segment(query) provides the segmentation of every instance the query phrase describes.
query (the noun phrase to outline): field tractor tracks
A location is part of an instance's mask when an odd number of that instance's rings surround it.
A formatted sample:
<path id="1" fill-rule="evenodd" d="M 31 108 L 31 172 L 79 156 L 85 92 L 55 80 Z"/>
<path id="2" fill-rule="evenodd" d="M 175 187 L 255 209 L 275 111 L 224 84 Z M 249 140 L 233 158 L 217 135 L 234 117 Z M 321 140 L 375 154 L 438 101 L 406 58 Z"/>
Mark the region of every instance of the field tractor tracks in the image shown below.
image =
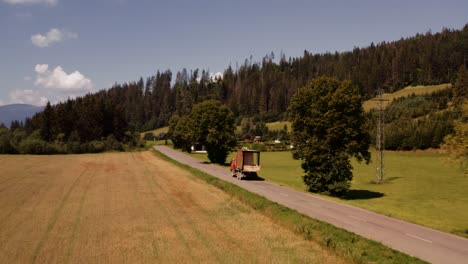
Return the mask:
<path id="1" fill-rule="evenodd" d="M 150 176 L 158 189 L 158 191 L 168 197 L 175 197 L 172 201 L 174 210 L 177 210 L 187 224 L 194 227 L 192 231 L 199 242 L 204 244 L 206 248 L 209 252 L 213 252 L 213 256 L 216 258 L 216 262 L 224 262 L 227 260 L 219 257 L 224 255 L 227 247 L 234 257 L 234 255 L 240 255 L 245 254 L 245 244 L 231 235 L 229 231 L 229 227 L 224 226 L 219 223 L 220 219 L 219 211 L 226 207 L 226 202 L 214 208 L 206 208 L 205 200 L 210 200 L 210 196 L 204 197 L 202 201 L 198 199 L 193 199 L 192 192 L 197 192 L 200 183 L 189 175 L 176 175 L 171 178 L 165 176 L 175 172 L 164 169 L 164 166 L 158 166 L 158 173 L 155 173 Z M 184 178 L 190 179 L 190 185 L 186 185 Z M 150 163 L 154 161 L 154 156 L 147 159 Z M 217 244 L 208 243 L 213 240 L 218 240 Z M 222 218 L 221 221 L 226 221 L 226 218 Z M 156 180 L 154 175 L 159 175 Z M 155 154 L 146 154 L 150 156 Z"/>
<path id="2" fill-rule="evenodd" d="M 64 263 L 68 263 L 73 249 L 75 245 L 75 241 L 77 236 L 77 231 L 79 226 L 81 222 L 83 208 L 90 188 L 95 176 L 96 172 L 96 170 L 92 170 L 86 184 L 79 201 L 79 206 L 73 223 L 72 232 L 69 244 L 68 249 L 66 252 L 65 259 Z"/>
<path id="3" fill-rule="evenodd" d="M 79 175 L 73 182 L 58 206 L 54 211 L 51 218 L 50 218 L 45 231 L 41 237 L 35 248 L 32 258 L 31 263 L 36 263 L 43 245 L 46 241 L 48 239 L 49 235 L 56 225 L 65 206 L 68 201 L 71 194 L 75 189 L 78 185 L 82 178 L 86 176 L 91 166 L 87 164 L 83 171 Z"/>
<path id="4" fill-rule="evenodd" d="M 160 206 L 159 208 L 163 213 L 163 214 L 168 216 L 168 222 L 176 234 L 178 239 L 182 242 L 187 254 L 189 254 L 190 258 L 194 257 L 191 247 L 185 236 L 178 227 L 175 219 L 171 213 L 169 213 L 169 209 L 164 201 L 157 194 L 155 189 L 162 189 L 154 178 L 153 173 L 149 170 L 147 165 L 143 161 L 142 165 L 144 169 L 144 173 L 147 177 L 148 185 L 150 192 L 152 196 L 157 202 Z"/>

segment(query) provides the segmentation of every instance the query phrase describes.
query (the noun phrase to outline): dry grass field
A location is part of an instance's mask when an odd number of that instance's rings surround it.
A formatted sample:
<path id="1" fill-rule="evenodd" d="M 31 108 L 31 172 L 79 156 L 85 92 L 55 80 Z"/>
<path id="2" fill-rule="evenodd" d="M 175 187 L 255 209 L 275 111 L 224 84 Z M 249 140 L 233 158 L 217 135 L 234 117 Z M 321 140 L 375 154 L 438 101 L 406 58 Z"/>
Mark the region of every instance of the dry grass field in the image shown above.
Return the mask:
<path id="1" fill-rule="evenodd" d="M 310 241 L 305 240 L 218 189 L 199 180 L 189 173 L 159 158 L 150 152 L 112 153 L 93 155 L 19 156 L 0 156 L 0 263 L 222 263 L 343 263 L 344 261 Z"/>

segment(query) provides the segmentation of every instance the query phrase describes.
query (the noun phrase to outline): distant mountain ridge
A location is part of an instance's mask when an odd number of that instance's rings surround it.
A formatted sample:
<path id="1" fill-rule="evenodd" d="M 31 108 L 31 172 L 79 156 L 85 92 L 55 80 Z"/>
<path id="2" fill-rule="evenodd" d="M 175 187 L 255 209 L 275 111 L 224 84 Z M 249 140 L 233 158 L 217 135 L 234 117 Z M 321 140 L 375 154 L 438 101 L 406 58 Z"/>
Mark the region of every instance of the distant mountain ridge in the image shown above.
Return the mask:
<path id="1" fill-rule="evenodd" d="M 6 105 L 0 106 L 0 124 L 2 123 L 8 127 L 9 127 L 12 121 L 17 120 L 21 122 L 22 121 L 24 122 L 26 118 L 31 117 L 38 112 L 41 112 L 44 108 L 44 106 L 38 106 L 26 104 L 9 104 L 11 105 Z"/>

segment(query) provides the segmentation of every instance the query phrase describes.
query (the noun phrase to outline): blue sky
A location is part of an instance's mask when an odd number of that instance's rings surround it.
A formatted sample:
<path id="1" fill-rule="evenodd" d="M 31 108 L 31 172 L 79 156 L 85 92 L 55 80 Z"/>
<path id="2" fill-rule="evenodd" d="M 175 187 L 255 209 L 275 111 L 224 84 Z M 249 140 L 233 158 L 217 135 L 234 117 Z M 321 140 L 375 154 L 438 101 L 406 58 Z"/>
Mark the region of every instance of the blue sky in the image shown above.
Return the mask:
<path id="1" fill-rule="evenodd" d="M 273 51 L 278 59 L 281 52 L 288 57 L 300 56 L 305 49 L 317 53 L 351 50 L 355 46 L 364 47 L 373 42 L 390 41 L 420 33 L 441 31 L 443 27 L 461 29 L 468 21 L 468 1 L 455 0 L 437 1 L 369 1 L 317 1 L 313 0 L 227 1 L 207 1 L 107 0 L 0 0 L 0 104 L 19 103 L 43 104 L 49 100 L 54 103 L 64 99 L 107 88 L 116 82 L 120 83 L 148 77 L 157 71 L 169 69 L 175 72 L 182 69 L 208 69 L 211 73 L 222 72 L 230 63 L 233 67 L 251 56 L 255 62 Z"/>

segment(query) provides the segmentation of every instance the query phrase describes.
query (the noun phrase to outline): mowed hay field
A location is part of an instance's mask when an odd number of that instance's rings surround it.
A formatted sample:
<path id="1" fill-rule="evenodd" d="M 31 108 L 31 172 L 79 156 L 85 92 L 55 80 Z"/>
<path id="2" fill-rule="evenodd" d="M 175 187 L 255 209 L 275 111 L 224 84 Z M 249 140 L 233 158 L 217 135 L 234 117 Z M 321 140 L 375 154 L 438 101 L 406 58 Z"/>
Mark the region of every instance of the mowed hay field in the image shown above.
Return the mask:
<path id="1" fill-rule="evenodd" d="M 418 95 L 428 95 L 434 92 L 436 92 L 451 88 L 453 86 L 449 83 L 444 84 L 434 85 L 428 85 L 408 86 L 403 89 L 397 91 L 393 93 L 387 93 L 383 94 L 382 99 L 387 100 L 387 101 L 382 102 L 382 106 L 385 107 L 389 105 L 392 101 L 398 98 L 403 97 L 409 96 L 413 94 Z M 363 102 L 363 107 L 365 111 L 369 111 L 372 109 L 379 109 L 379 102 L 375 100 L 377 97 L 374 98 Z"/>
<path id="2" fill-rule="evenodd" d="M 191 263 L 195 262 L 212 263 L 342 263 L 345 262 L 311 241 L 307 241 L 264 216 L 218 189 L 201 181 L 189 173 L 159 158 L 151 152 L 136 152 L 132 153 L 111 153 L 92 155 L 19 156 L 0 156 L 0 263 Z"/>

